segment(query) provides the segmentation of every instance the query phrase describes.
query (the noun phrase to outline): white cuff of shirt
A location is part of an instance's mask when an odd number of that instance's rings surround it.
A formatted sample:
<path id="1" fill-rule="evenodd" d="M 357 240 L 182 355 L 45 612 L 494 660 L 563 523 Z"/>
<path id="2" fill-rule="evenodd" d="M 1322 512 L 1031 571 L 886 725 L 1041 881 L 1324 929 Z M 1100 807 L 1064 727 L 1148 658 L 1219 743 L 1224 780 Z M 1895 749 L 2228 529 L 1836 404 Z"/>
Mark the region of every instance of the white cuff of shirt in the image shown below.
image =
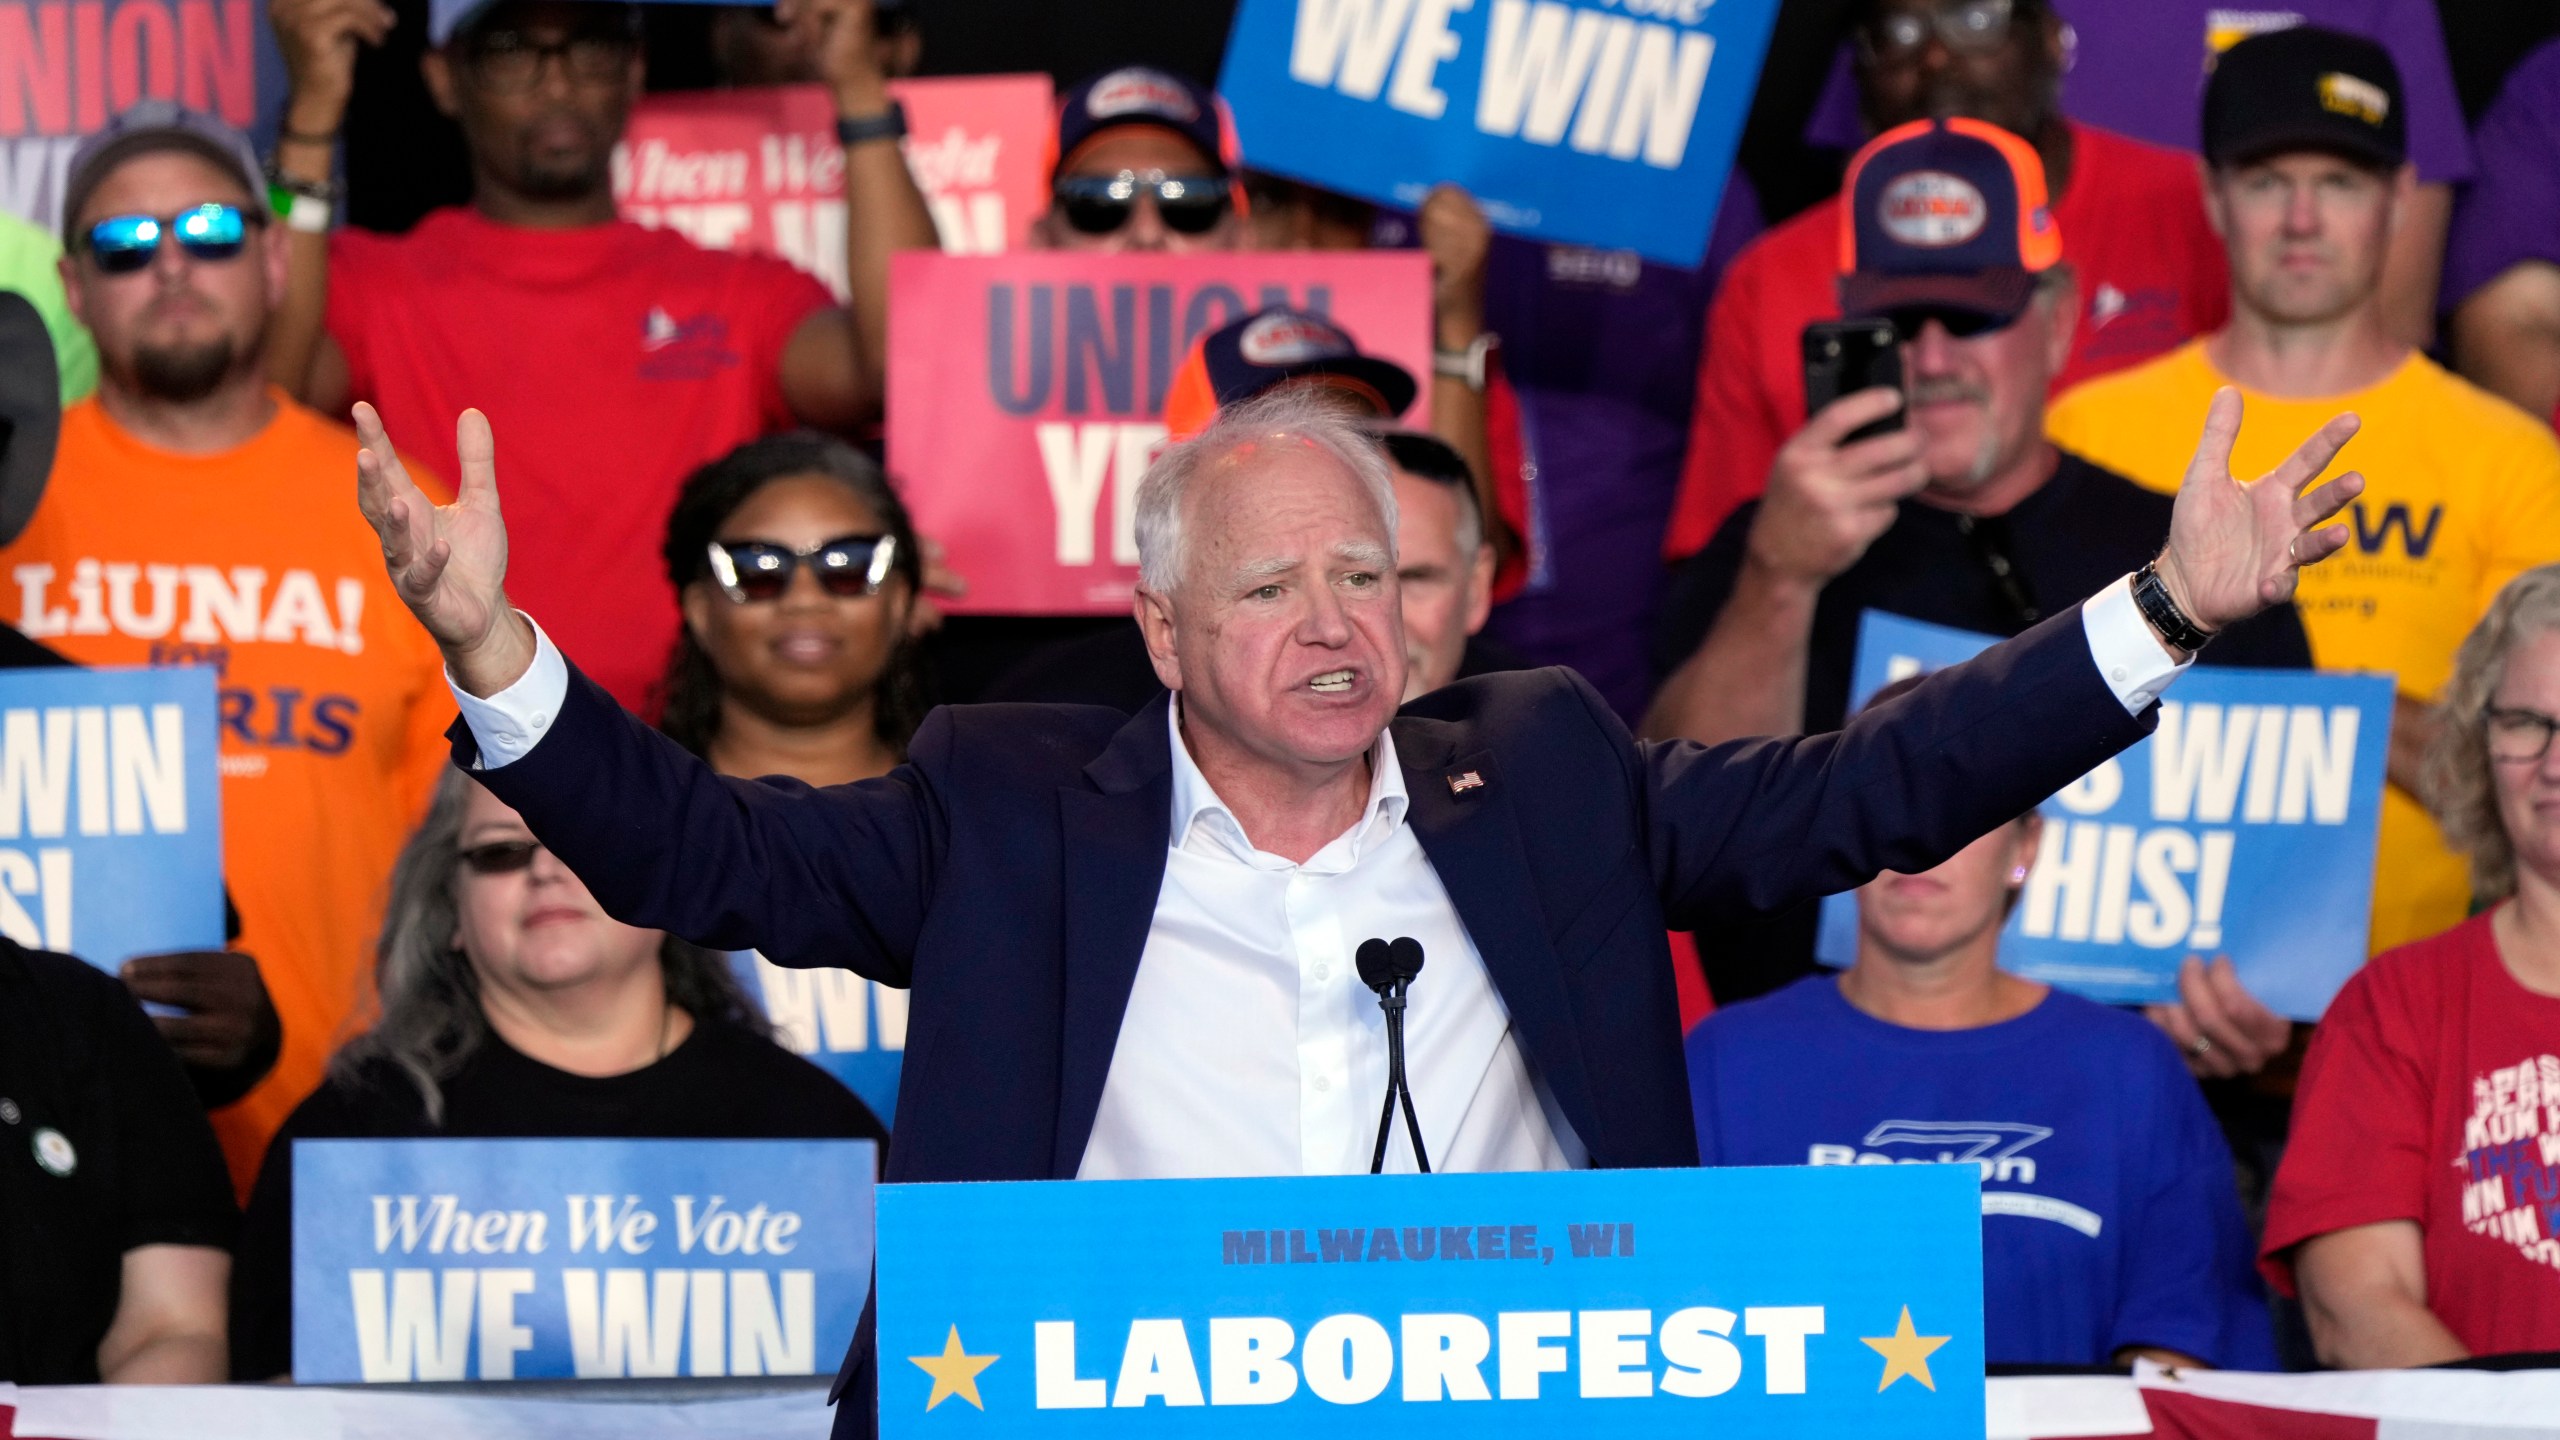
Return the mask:
<path id="1" fill-rule="evenodd" d="M 479 757 L 474 769 L 498 769 L 523 757 L 541 741 L 566 696 L 569 675 L 564 658 L 539 625 L 527 616 L 536 636 L 536 652 L 526 672 L 509 687 L 485 699 L 463 691 L 447 668 L 445 677 L 456 698 L 461 714 L 478 744 Z"/>
<path id="2" fill-rule="evenodd" d="M 2081 610 L 2084 632 L 2098 670 L 2129 715 L 2139 715 L 2157 699 L 2164 689 L 2195 662 L 2192 654 L 2185 661 L 2172 661 L 2168 650 L 2133 600 L 2130 575 L 2118 579 L 2085 602 Z"/>

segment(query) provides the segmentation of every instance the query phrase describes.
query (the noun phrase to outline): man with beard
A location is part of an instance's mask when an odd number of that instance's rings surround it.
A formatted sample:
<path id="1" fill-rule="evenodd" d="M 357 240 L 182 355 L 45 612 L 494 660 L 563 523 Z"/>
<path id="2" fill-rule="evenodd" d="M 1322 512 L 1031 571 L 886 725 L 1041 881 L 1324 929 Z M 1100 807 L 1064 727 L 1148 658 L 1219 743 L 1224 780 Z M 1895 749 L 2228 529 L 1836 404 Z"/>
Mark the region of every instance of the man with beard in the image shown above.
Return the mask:
<path id="1" fill-rule="evenodd" d="M 1861 112 L 1872 135 L 1927 117 L 1958 116 L 1991 123 L 2028 140 L 2037 150 L 2077 282 L 2073 342 L 2055 389 L 2155 356 L 2222 323 L 2227 285 L 2222 258 L 2204 218 L 2194 157 L 2069 119 L 2059 104 L 2067 53 L 2065 29 L 2046 0 L 1857 0 L 1853 44 Z M 1779 448 L 1806 413 L 1797 338 L 1804 324 L 1840 314 L 1833 278 L 1845 264 L 1837 196 L 1778 225 L 1742 252 L 1727 271 L 1711 310 L 1687 455 L 1664 549 L 1673 560 L 1696 552 L 1737 504 L 1763 491 Z"/>
<path id="2" fill-rule="evenodd" d="M 1668 674 L 1646 720 L 1648 734 L 1716 743 L 1750 735 L 1832 731 L 1844 724 L 1861 613 L 1870 608 L 1992 635 L 2010 636 L 2094 594 L 2159 545 L 2171 513 L 2160 497 L 2047 441 L 2041 429 L 2048 388 L 2072 351 L 2078 294 L 2033 146 L 1983 121 L 1916 121 L 1877 138 L 1852 161 L 1843 190 L 1854 220 L 1839 289 L 1851 316 L 1890 318 L 1900 338 L 1906 394 L 1879 388 L 1846 395 L 1821 409 L 1780 449 L 1765 497 L 1739 508 L 1675 577 L 1666 598 L 1657 661 Z M 1711 945 L 1710 984 L 1720 1004 L 1759 994 L 1813 972 L 1814 905 L 1806 904 Z M 2189 1006 L 2231 1057 L 2258 1063 L 2285 1042 L 2286 1026 L 2238 990 L 2225 965 L 2189 975 Z M 2306 668 L 2311 656 L 2293 607 L 2281 604 L 2221 636 L 2205 664 Z M 1848 436 L 1907 407 L 1904 427 L 1866 440 Z M 1922 215 L 1888 200 L 1923 193 L 1935 201 Z"/>
<path id="3" fill-rule="evenodd" d="M 65 411 L 53 468 L 29 526 L 0 556 L 0 619 L 79 664 L 204 664 L 217 668 L 225 875 L 240 918 L 240 953 L 146 958 L 126 968 L 135 993 L 195 1012 L 160 1021 L 180 1057 L 199 1063 L 237 1061 L 250 1050 L 260 970 L 282 1026 L 281 1053 L 263 1083 L 212 1115 L 236 1180 L 245 1187 L 274 1128 L 319 1078 L 332 1042 L 356 1001 L 389 868 L 442 765 L 440 731 L 454 713 L 433 648 L 386 582 L 367 528 L 344 518 L 344 481 L 357 449 L 353 433 L 267 385 L 261 349 L 287 282 L 283 227 L 272 222 L 248 142 L 216 119 L 148 101 L 82 143 L 66 171 L 63 277 L 71 307 L 96 338 L 102 367 L 97 393 Z"/>
<path id="4" fill-rule="evenodd" d="M 2239 386 L 2255 422 L 2250 445 L 2276 445 L 2312 415 L 2353 408 L 2366 422 L 2347 459 L 2369 477 L 2370 489 L 2354 508 L 2354 550 L 2299 598 L 2321 668 L 2394 673 L 2399 688 L 2381 822 L 2370 944 L 2375 953 L 2447 930 L 2470 913 L 2467 863 L 2447 846 L 2421 798 L 2420 764 L 2457 648 L 2508 580 L 2560 555 L 2560 453 L 2546 424 L 2447 372 L 2401 339 L 2390 324 L 2386 278 L 2393 237 L 2406 225 L 2418 182 L 2408 154 L 2407 96 L 2391 55 L 2369 39 L 2306 25 L 2244 39 L 2221 57 L 2202 104 L 2208 206 L 2227 249 L 2233 282 L 2230 324 L 2153 362 L 2067 394 L 2049 417 L 2055 438 L 2157 490 L 2176 490 L 2154 437 L 2198 414 L 2219 387 Z"/>
<path id="5" fill-rule="evenodd" d="M 437 104 L 459 122 L 474 175 L 472 203 L 434 212 L 404 236 L 326 230 L 333 143 L 347 106 L 358 45 L 380 41 L 393 19 L 380 0 L 273 0 L 270 13 L 291 78 L 276 160 L 281 183 L 298 192 L 292 299 L 281 321 L 269 373 L 325 414 L 368 399 L 439 467 L 455 464 L 450 416 L 478 404 L 511 435 L 510 501 L 524 553 L 520 581 L 554 627 L 620 700 L 642 706 L 676 636 L 677 612 L 655 564 L 659 525 L 688 471 L 761 434 L 798 425 L 855 434 L 880 415 L 890 252 L 935 245 L 935 229 L 898 148 L 906 122 L 887 92 L 870 0 L 783 0 L 776 19 L 817 35 L 816 65 L 834 94 L 847 215 L 844 255 L 852 304 L 840 308 L 817 281 L 781 259 L 705 249 L 679 234 L 618 220 L 611 157 L 644 81 L 636 7 L 529 0 L 432 4 L 424 76 Z M 655 194 L 650 157 L 633 156 L 635 187 Z"/>

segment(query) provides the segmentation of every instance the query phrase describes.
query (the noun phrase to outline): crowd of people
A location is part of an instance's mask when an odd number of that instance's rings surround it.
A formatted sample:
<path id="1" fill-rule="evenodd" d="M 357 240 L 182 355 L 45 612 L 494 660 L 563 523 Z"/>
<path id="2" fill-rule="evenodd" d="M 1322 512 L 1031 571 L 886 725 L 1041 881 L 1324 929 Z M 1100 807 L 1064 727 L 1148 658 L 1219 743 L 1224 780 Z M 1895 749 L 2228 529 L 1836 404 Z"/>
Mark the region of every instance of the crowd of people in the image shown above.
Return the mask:
<path id="1" fill-rule="evenodd" d="M 1871 609 L 2003 637 L 2102 598 L 2161 551 L 2195 439 L 2226 388 L 2245 401 L 2233 470 L 2260 475 L 2352 410 L 2350 544 L 2282 604 L 2213 637 L 2203 664 L 2391 674 L 2397 689 L 2366 965 L 2314 1029 L 2273 1014 L 2220 955 L 2188 958 L 2173 1003 L 2110 1009 L 2003 971 L 1999 938 L 2044 837 L 2028 812 L 1922 874 L 1884 873 L 1858 890 L 1855 963 L 1818 966 L 1809 904 L 1694 937 L 1715 1006 L 1686 1048 L 1698 1157 L 1706 1164 L 1862 1164 L 1961 1157 L 1982 1167 L 1988 1356 L 1995 1364 L 2392 1367 L 2560 1349 L 2560 1162 L 2512 1148 L 2560 1121 L 2560 41 L 2521 59 L 2474 136 L 2463 134 L 2432 28 L 2383 5 L 2206 43 L 2195 92 L 2145 71 L 2130 9 L 2077 0 L 1863 0 L 1817 125 L 1855 147 L 1837 196 L 1763 230 L 1739 176 L 1697 273 L 1496 235 L 1468 193 L 1444 184 L 1407 216 L 1248 167 L 1213 92 L 1182 75 L 1124 66 L 1063 91 L 1036 247 L 1103 252 L 1417 247 L 1430 258 L 1433 373 L 1409 375 L 1323 316 L 1266 308 L 1198 337 L 1171 389 L 1177 441 L 1248 400 L 1303 392 L 1360 424 L 1388 481 L 1409 701 L 1488 671 L 1567 665 L 1649 740 L 1719 744 L 1844 726 L 1861 615 Z M 938 701 L 1074 701 L 1136 714 L 1163 692 L 1147 619 L 946 616 L 967 587 L 879 461 L 893 254 L 937 243 L 888 88 L 928 40 L 891 0 L 793 0 L 714 25 L 735 74 L 824 84 L 844 151 L 846 303 L 779 258 L 711 250 L 615 216 L 612 150 L 645 86 L 639 5 L 533 0 L 437 8 L 424 75 L 469 146 L 473 198 L 394 236 L 336 225 L 338 140 L 360 54 L 395 23 L 379 0 L 270 0 L 291 83 L 270 155 L 206 114 L 146 101 L 82 141 L 66 172 L 59 245 L 0 227 L 0 267 L 66 403 L 42 499 L 0 550 L 8 665 L 210 665 L 218 674 L 228 947 L 129 960 L 119 977 L 0 938 L 0 1123 L 33 1137 L 0 1172 L 0 1378 L 26 1383 L 265 1380 L 291 1373 L 292 1141 L 320 1137 L 909 1137 L 780 1043 L 733 956 L 617 920 L 512 808 L 451 760 L 456 696 L 354 502 L 356 401 L 373 407 L 431 498 L 505 440 L 506 593 L 585 674 L 722 775 L 831 787 L 890 775 Z M 1843 317 L 1891 324 L 1901 380 L 1806 404 L 1805 327 Z M 1575 1162 L 1569 1133 L 1479 1140 L 1487 1168 Z M 1897 202 L 1961 187 L 1969 227 Z"/>

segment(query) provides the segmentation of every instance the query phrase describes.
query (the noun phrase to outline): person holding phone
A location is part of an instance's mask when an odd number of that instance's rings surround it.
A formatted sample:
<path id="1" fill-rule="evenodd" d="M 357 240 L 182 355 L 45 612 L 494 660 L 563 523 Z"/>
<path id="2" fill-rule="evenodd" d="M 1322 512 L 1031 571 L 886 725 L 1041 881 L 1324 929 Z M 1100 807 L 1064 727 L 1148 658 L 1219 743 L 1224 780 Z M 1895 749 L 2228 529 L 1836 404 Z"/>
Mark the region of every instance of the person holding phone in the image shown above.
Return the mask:
<path id="1" fill-rule="evenodd" d="M 2161 497 L 2051 444 L 2041 426 L 2049 387 L 2071 353 L 2077 297 L 2035 149 L 1985 122 L 1956 118 L 1909 123 L 1878 137 L 1854 157 L 1843 187 L 1852 218 L 1839 286 L 1846 321 L 1807 329 L 1807 395 L 1834 394 L 1779 451 L 1763 498 L 1739 508 L 1671 580 L 1656 644 L 1662 685 L 1645 720 L 1648 735 L 1718 742 L 1743 736 L 1835 730 L 1845 721 L 1860 614 L 1869 607 L 1992 635 L 2011 636 L 2097 592 L 2158 548 L 2170 519 Z M 2241 992 L 2224 967 L 2196 968 L 2172 1029 L 2210 1037 L 2210 1073 L 2254 1069 L 2286 1042 L 2287 1025 Z M 1814 906 L 1774 915 L 1753 935 L 1720 935 L 1708 980 L 1720 1004 L 1765 993 L 1813 971 Z M 2291 605 L 2281 605 L 2219 638 L 2204 664 L 2307 669 L 2310 648 Z"/>

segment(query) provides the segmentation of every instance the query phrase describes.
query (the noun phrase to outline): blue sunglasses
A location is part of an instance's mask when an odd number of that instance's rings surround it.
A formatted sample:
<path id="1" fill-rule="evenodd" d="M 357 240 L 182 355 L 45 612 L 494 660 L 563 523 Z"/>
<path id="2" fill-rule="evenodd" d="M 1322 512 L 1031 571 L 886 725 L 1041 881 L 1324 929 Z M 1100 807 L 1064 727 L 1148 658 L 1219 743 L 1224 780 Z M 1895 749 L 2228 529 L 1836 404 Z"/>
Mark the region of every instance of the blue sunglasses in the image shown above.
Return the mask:
<path id="1" fill-rule="evenodd" d="M 95 223 L 87 232 L 86 245 L 101 271 L 111 274 L 139 272 L 150 264 L 164 236 L 172 237 L 193 260 L 222 261 L 240 254 L 252 218 L 238 206 L 216 203 L 202 205 L 165 219 L 144 215 L 115 216 Z"/>

